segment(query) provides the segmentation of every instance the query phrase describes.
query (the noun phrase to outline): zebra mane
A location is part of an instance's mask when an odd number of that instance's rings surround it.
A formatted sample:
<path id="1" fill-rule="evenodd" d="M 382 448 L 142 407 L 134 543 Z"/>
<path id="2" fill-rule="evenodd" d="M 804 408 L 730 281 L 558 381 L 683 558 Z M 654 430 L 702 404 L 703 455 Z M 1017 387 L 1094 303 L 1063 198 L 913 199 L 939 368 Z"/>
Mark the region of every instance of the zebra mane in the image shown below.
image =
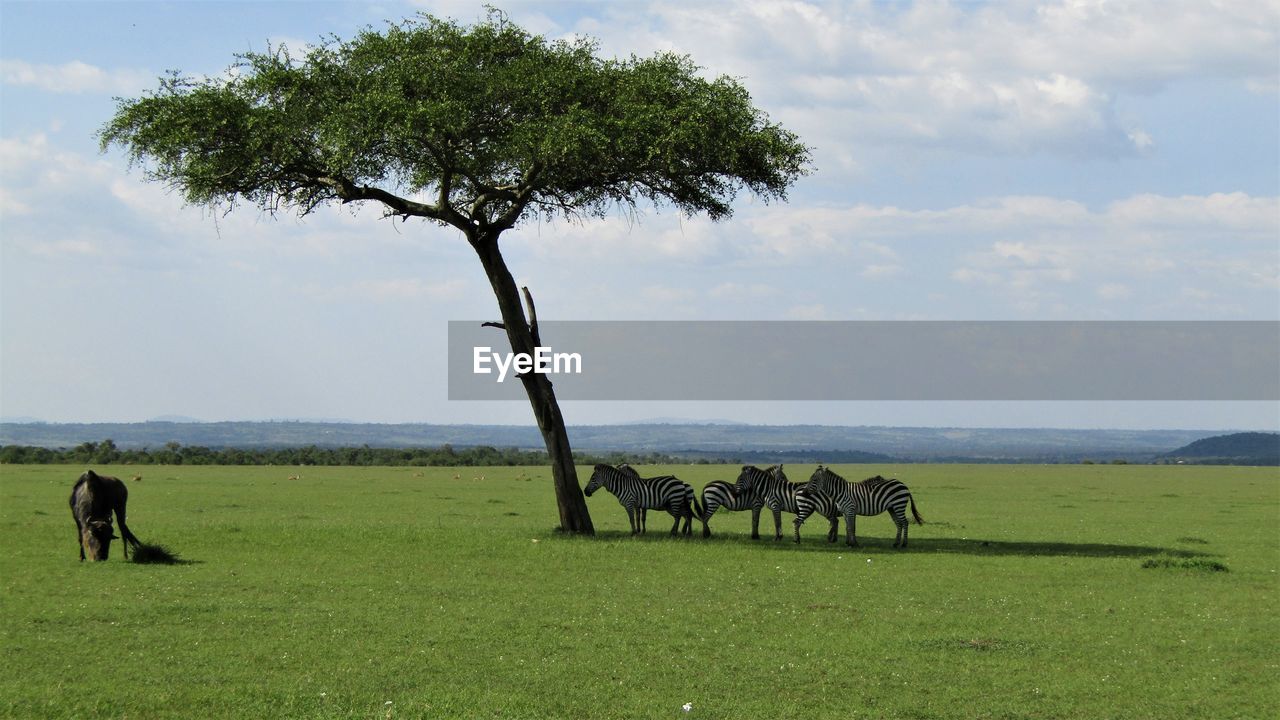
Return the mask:
<path id="1" fill-rule="evenodd" d="M 845 478 L 844 477 L 824 466 L 819 466 L 818 470 L 822 472 L 824 475 L 833 477 L 844 482 Z"/>
<path id="2" fill-rule="evenodd" d="M 879 475 L 871 477 L 858 482 L 858 484 L 866 486 L 874 486 L 894 481 L 892 479 L 887 479 Z"/>
<path id="3" fill-rule="evenodd" d="M 847 482 L 843 477 L 826 467 L 820 464 L 806 484 L 805 482 L 805 488 L 810 491 L 816 491 L 823 494 L 827 485 Z"/>
<path id="4" fill-rule="evenodd" d="M 616 466 L 603 463 L 599 463 L 594 466 L 595 472 L 604 472 L 610 474 L 619 473 L 636 477 L 639 477 L 639 473 L 627 463 L 623 463 Z"/>

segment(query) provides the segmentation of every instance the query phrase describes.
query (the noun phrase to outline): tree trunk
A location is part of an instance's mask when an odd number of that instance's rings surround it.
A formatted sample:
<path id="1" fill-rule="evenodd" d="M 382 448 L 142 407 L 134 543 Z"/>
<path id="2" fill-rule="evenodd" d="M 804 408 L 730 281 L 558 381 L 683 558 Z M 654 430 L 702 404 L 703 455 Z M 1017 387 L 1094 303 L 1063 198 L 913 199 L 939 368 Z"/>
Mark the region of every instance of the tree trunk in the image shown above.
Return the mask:
<path id="1" fill-rule="evenodd" d="M 550 380 L 543 374 L 529 372 L 521 377 L 549 456 L 562 530 L 582 534 L 594 534 L 594 529 L 577 476 L 567 432 Z M 496 235 L 477 235 L 470 240 L 480 259 L 499 304 L 502 321 L 513 352 L 532 355 L 536 346 L 534 336 L 524 312 L 516 284 L 502 257 Z"/>

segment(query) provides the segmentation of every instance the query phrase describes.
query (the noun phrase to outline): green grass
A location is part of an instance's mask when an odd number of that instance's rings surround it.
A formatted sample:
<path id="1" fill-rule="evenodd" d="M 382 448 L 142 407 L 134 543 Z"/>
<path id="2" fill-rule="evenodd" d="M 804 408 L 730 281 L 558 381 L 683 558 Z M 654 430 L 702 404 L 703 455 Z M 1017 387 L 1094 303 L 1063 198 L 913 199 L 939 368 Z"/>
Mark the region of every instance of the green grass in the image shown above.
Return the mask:
<path id="1" fill-rule="evenodd" d="M 1280 481 L 1275 468 L 1096 466 L 918 466 L 836 468 L 852 479 L 880 472 L 908 483 L 927 525 L 911 527 L 911 549 L 895 552 L 889 517 L 861 518 L 859 550 L 826 544 L 822 519 L 806 524 L 804 544 L 749 539 L 749 513 L 720 513 L 712 521 L 715 538 L 670 539 L 665 518 L 651 513 L 649 536 L 631 539 L 623 510 L 604 492 L 589 501 L 599 534 L 593 538 L 560 536 L 545 468 L 426 469 L 157 467 L 95 468 L 130 480 L 130 527 L 144 542 L 165 545 L 185 561 L 174 565 L 125 563 L 116 542 L 108 563 L 80 563 L 66 499 L 81 468 L 0 465 L 0 717 L 31 718 L 882 718 L 1258 718 L 1275 716 L 1280 700 L 1278 588 Z M 708 480 L 735 478 L 733 467 L 645 468 L 676 473 L 699 488 Z M 813 468 L 795 466 L 793 481 Z"/>

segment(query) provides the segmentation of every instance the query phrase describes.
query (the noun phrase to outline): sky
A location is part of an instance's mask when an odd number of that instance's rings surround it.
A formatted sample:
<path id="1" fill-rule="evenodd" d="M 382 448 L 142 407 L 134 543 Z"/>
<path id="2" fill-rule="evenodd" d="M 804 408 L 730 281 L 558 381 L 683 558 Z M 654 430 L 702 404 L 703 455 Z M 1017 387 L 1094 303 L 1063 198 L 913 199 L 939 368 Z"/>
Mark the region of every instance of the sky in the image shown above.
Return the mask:
<path id="1" fill-rule="evenodd" d="M 732 218 L 715 223 L 660 207 L 592 222 L 524 224 L 504 237 L 504 253 L 519 283 L 530 287 L 545 320 L 1280 320 L 1280 2 L 708 2 L 675 2 L 499 2 L 515 23 L 549 38 L 590 35 L 605 57 L 671 51 L 690 55 L 706 75 L 737 77 L 761 109 L 812 147 L 813 167 L 780 204 L 739 196 Z M 280 45 L 302 52 L 310 42 L 426 12 L 469 22 L 483 16 L 482 4 L 466 2 L 4 2 L 0 2 L 0 416 L 59 422 L 141 421 L 171 414 L 211 421 L 292 418 L 395 422 L 531 424 L 525 402 L 448 402 L 445 369 L 447 321 L 496 319 L 496 304 L 475 256 L 458 234 L 428 224 L 382 220 L 376 208 L 322 210 L 305 218 L 265 216 L 248 206 L 226 216 L 190 206 L 128 165 L 117 148 L 101 154 L 94 134 L 113 114 L 115 97 L 137 97 L 171 68 L 193 76 L 222 74 L 240 52 Z M 1131 428 L 1280 429 L 1280 406 L 1273 402 L 770 402 L 572 402 L 563 407 L 569 424 L 627 422 L 659 417 L 788 424 Z"/>

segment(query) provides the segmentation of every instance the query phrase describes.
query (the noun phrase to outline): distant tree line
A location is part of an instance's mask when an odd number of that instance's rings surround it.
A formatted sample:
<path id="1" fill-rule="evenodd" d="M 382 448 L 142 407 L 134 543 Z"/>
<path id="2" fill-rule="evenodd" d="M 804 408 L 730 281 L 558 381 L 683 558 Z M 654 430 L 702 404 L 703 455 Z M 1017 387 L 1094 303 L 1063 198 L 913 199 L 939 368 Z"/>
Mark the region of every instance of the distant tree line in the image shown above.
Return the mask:
<path id="1" fill-rule="evenodd" d="M 15 445 L 0 446 L 0 464 L 167 465 L 291 465 L 314 466 L 525 466 L 546 465 L 549 461 L 546 451 L 482 446 L 455 448 L 448 444 L 433 448 L 324 447 L 313 445 L 298 447 L 261 448 L 212 448 L 200 446 L 184 446 L 176 442 L 166 443 L 162 448 L 120 449 L 111 438 L 98 442 L 85 442 L 73 448 L 49 448 Z M 596 463 L 669 464 L 691 462 L 687 459 L 659 453 L 642 454 L 615 452 L 599 454 L 574 452 L 575 463 L 587 465 Z M 694 462 L 707 463 L 705 458 Z"/>

